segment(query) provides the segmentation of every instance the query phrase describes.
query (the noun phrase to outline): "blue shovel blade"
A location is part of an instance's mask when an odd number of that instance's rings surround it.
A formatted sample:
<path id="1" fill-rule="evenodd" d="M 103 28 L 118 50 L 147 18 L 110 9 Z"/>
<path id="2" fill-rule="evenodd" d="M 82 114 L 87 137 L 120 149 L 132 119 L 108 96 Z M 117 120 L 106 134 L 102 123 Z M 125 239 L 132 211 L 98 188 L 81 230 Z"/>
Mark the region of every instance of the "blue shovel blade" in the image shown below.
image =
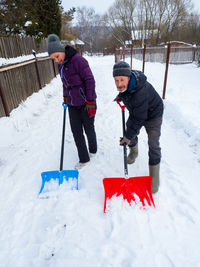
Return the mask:
<path id="1" fill-rule="evenodd" d="M 59 185 L 63 183 L 63 180 L 67 180 L 66 181 L 71 183 L 71 189 L 74 189 L 78 190 L 78 171 L 76 170 L 64 170 L 62 171 L 51 171 L 43 172 L 41 173 L 42 181 L 42 185 L 39 194 L 43 191 L 45 184 L 46 183 L 50 182 L 52 180 L 57 181 L 58 186 Z"/>
<path id="2" fill-rule="evenodd" d="M 74 189 L 78 190 L 78 170 L 62 170 L 60 173 L 60 177 L 59 184 L 62 184 L 65 179 L 70 185 L 72 190 Z"/>

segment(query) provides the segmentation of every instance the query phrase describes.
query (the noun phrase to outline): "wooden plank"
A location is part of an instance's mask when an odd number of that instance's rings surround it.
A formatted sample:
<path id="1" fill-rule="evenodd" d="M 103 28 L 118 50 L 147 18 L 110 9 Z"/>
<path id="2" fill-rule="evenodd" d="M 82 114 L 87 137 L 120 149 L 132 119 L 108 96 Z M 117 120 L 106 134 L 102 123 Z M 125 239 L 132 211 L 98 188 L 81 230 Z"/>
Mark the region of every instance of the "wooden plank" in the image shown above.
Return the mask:
<path id="1" fill-rule="evenodd" d="M 7 70 L 0 71 L 0 78 L 8 106 L 8 111 L 11 112 L 14 108 L 18 107 L 20 103 L 23 103 L 27 97 L 31 95 L 35 92 L 39 91 L 39 89 L 36 72 L 35 65 L 35 59 L 29 61 L 28 64 L 25 62 L 19 64 L 15 64 L 11 66 L 6 66 Z M 42 58 L 38 58 L 38 66 L 41 79 L 42 86 L 44 86 L 50 82 L 55 76 L 52 63 L 52 59 L 49 57 L 44 57 Z M 0 117 L 5 116 L 1 99 L 0 100 Z M 56 74 L 58 74 L 57 64 L 55 64 L 56 68 Z"/>
<path id="2" fill-rule="evenodd" d="M 33 60 L 30 60 L 14 64 L 15 65 L 10 65 L 6 67 L 2 67 L 0 68 L 0 72 L 6 71 L 9 70 L 20 67 L 30 64 L 34 63 L 35 61 L 35 59 L 31 59 Z M 42 58 L 37 58 L 38 61 L 41 61 L 46 60 L 51 58 L 49 57 L 44 57 Z"/>

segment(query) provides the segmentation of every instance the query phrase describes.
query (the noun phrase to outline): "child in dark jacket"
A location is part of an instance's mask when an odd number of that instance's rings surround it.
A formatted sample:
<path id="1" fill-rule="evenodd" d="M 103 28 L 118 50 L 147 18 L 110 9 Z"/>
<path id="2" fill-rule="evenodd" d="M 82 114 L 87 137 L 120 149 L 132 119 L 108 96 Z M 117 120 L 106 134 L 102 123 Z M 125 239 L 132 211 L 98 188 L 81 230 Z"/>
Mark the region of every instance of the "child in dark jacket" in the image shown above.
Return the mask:
<path id="1" fill-rule="evenodd" d="M 159 186 L 159 173 L 161 157 L 161 150 L 159 142 L 160 137 L 161 133 L 161 128 L 163 112 L 163 102 L 161 98 L 152 85 L 148 82 L 146 77 L 141 71 L 133 70 L 131 71 L 129 64 L 125 62 L 121 61 L 115 64 L 113 68 L 113 75 L 117 89 L 120 92 L 115 100 L 122 100 L 129 112 L 129 117 L 126 123 L 126 129 L 125 136 L 121 139 L 120 144 L 121 146 L 125 143 L 129 146 L 130 152 L 127 159 L 127 163 L 130 164 L 134 163 L 138 155 L 138 135 L 142 126 L 144 126 L 146 130 L 148 136 L 149 156 L 149 172 L 152 179 L 152 193 L 157 193 Z"/>
<path id="2" fill-rule="evenodd" d="M 88 63 L 86 59 L 81 56 L 75 49 L 68 45 L 64 47 L 60 40 L 58 36 L 54 34 L 50 34 L 48 37 L 48 51 L 49 55 L 54 61 L 58 63 L 59 71 L 63 85 L 63 94 L 64 102 L 68 107 L 70 123 L 71 128 L 76 146 L 78 151 L 79 161 L 75 167 L 75 169 L 79 169 L 86 165 L 90 161 L 90 157 L 94 155 L 97 151 L 97 143 L 94 122 L 96 111 L 96 101 L 95 82 L 94 77 Z M 87 148 L 83 130 L 84 130 L 88 141 L 89 153 Z"/>

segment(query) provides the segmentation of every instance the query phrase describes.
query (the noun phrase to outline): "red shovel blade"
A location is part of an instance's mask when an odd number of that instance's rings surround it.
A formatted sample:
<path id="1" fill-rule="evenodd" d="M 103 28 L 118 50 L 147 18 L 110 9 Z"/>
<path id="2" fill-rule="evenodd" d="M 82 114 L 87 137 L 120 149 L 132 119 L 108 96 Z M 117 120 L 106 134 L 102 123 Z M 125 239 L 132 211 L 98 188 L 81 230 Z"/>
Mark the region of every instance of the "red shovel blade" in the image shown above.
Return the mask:
<path id="1" fill-rule="evenodd" d="M 140 177 L 131 177 L 127 179 L 125 178 L 104 178 L 103 181 L 105 195 L 104 204 L 104 212 L 106 212 L 106 205 L 107 199 L 111 199 L 114 195 L 118 196 L 123 195 L 124 200 L 126 199 L 129 204 L 131 204 L 132 199 L 135 203 L 136 200 L 134 196 L 135 193 L 139 198 L 139 199 L 143 206 L 145 206 L 145 199 L 150 207 L 153 203 L 154 208 L 155 206 L 153 199 L 151 188 L 152 182 L 152 177 L 148 176 L 142 176 Z"/>

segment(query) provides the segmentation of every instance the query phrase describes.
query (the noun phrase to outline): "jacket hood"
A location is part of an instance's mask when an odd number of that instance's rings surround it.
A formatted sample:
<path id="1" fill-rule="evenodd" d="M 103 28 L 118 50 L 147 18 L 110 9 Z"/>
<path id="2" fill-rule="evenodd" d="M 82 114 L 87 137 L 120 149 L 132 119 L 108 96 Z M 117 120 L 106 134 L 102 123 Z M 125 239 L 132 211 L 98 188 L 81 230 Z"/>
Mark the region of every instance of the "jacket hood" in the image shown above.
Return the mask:
<path id="1" fill-rule="evenodd" d="M 143 73 L 143 72 L 136 70 L 132 70 L 132 74 L 129 82 L 127 90 L 125 92 L 119 93 L 119 97 L 120 97 L 127 96 L 125 95 L 132 93 L 130 94 L 134 93 L 134 92 L 139 90 L 145 85 L 147 78 Z"/>
<path id="2" fill-rule="evenodd" d="M 128 91 L 134 91 L 136 87 L 136 80 L 134 75 L 133 74 L 132 72 L 130 79 L 130 80 L 128 84 L 128 89 L 127 87 Z"/>
<path id="3" fill-rule="evenodd" d="M 65 51 L 66 57 L 65 55 L 65 60 L 68 60 L 72 58 L 70 57 L 73 57 L 77 52 L 77 50 L 76 50 L 72 47 L 68 45 L 65 47 Z"/>
<path id="4" fill-rule="evenodd" d="M 135 89 L 137 90 L 143 87 L 146 82 L 147 78 L 144 74 L 143 72 L 137 70 L 133 70 L 132 73 L 132 74 L 134 77 L 136 81 Z"/>

